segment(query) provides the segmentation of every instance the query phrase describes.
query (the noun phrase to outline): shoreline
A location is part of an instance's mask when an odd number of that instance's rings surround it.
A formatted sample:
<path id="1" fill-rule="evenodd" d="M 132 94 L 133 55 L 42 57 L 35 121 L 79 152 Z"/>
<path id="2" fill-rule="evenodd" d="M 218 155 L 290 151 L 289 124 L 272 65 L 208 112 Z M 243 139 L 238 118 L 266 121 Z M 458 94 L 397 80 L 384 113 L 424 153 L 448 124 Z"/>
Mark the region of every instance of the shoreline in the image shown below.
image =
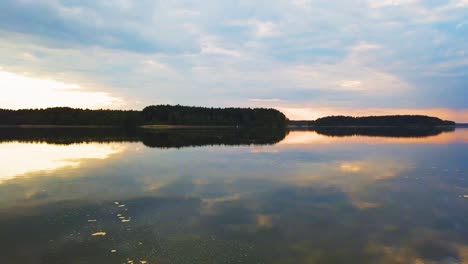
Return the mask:
<path id="1" fill-rule="evenodd" d="M 235 126 L 227 126 L 201 125 L 141 125 L 143 126 L 139 126 L 139 128 L 148 129 L 184 129 L 203 128 L 239 128 Z"/>
<path id="2" fill-rule="evenodd" d="M 114 126 L 94 125 L 0 125 L 0 128 L 118 128 L 118 126 Z"/>
<path id="3" fill-rule="evenodd" d="M 394 126 L 390 125 L 386 126 L 378 125 L 316 125 L 306 126 L 292 125 L 288 125 L 288 128 L 447 128 L 464 127 L 468 127 L 465 125 L 466 126 L 460 125 L 438 125 L 434 126 L 430 125 L 404 125 Z"/>
<path id="4" fill-rule="evenodd" d="M 360 125 L 332 125 L 334 126 L 324 125 L 300 126 L 301 125 L 287 125 L 287 128 L 292 129 L 311 128 L 309 129 L 318 128 L 468 128 L 468 124 L 457 124 L 453 126 L 449 125 L 446 126 L 442 125 L 433 126 L 427 125 L 413 125 L 391 126 L 369 125 L 364 126 Z M 224 125 L 223 126 L 209 125 L 143 125 L 139 126 L 135 126 L 130 128 L 155 129 L 155 130 L 174 129 L 193 129 L 198 128 L 202 129 L 221 128 L 230 128 L 232 129 L 241 127 Z M 3 128 L 126 128 L 121 126 L 99 125 L 0 125 L 0 129 Z"/>

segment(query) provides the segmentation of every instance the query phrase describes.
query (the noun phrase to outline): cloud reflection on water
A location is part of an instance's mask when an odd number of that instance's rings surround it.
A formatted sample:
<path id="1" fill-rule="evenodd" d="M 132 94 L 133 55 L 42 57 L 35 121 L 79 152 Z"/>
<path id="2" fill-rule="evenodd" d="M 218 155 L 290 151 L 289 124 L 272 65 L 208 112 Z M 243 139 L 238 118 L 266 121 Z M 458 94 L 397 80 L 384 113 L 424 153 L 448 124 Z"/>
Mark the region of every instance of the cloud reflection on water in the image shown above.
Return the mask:
<path id="1" fill-rule="evenodd" d="M 302 144 L 300 140 L 291 140 L 294 144 L 234 147 L 230 146 L 209 146 L 174 149 L 144 148 L 142 143 L 120 143 L 98 144 L 93 148 L 85 148 L 92 144 L 60 146 L 52 152 L 57 161 L 78 162 L 78 165 L 68 164 L 35 174 L 37 170 L 9 180 L 0 185 L 0 210 L 8 213 L 12 220 L 3 220 L 3 232 L 25 228 L 15 224 L 17 219 L 24 221 L 24 211 L 32 212 L 43 222 L 27 222 L 34 230 L 36 240 L 31 240 L 29 235 L 15 237 L 15 243 L 25 246 L 25 241 L 32 247 L 42 243 L 43 232 L 60 243 L 53 243 L 57 252 L 65 254 L 68 248 L 86 247 L 80 237 L 70 238 L 71 231 L 79 230 L 89 238 L 91 228 L 105 226 L 106 237 L 120 239 L 98 242 L 106 245 L 101 256 L 105 259 L 110 249 L 117 249 L 119 254 L 135 253 L 133 245 L 149 245 L 139 253 L 149 254 L 147 259 L 152 262 L 167 257 L 162 263 L 177 263 L 177 257 L 183 255 L 187 263 L 204 250 L 223 259 L 228 250 L 245 263 L 259 263 L 257 257 L 266 263 L 305 262 L 312 259 L 316 263 L 331 263 L 336 260 L 338 247 L 346 260 L 355 259 L 360 263 L 412 263 L 416 260 L 439 259 L 426 254 L 428 247 L 444 258 L 456 257 L 465 262 L 465 238 L 466 200 L 463 196 L 468 190 L 462 179 L 467 168 L 463 159 L 466 145 L 410 144 L 380 144 L 381 140 L 395 140 L 391 138 L 362 137 L 365 142 L 375 140 L 376 144 L 360 144 L 359 137 L 327 137 L 308 132 L 299 132 L 303 135 L 326 139 L 327 144 Z M 10 162 L 30 163 L 30 158 L 19 151 L 11 152 Z M 36 152 L 31 158 L 47 153 L 43 151 L 44 144 L 30 144 L 29 152 Z M 118 213 L 133 219 L 124 226 L 116 219 Z M 239 245 L 245 245 L 251 261 L 247 261 L 245 252 L 239 253 Z M 153 251 L 157 247 L 166 251 L 166 255 Z M 86 154 L 72 148 L 79 146 L 84 147 Z M 126 205 L 121 208 L 115 205 L 115 200 Z M 89 224 L 89 219 L 97 219 L 96 223 Z M 186 251 L 197 247 L 196 252 Z"/>
<path id="2" fill-rule="evenodd" d="M 96 143 L 84 144 L 75 144 L 67 146 L 62 145 L 34 144 L 10 142 L 0 144 L 0 160 L 2 160 L 2 166 L 0 166 L 0 184 L 5 181 L 13 179 L 19 176 L 28 176 L 25 174 L 42 171 L 46 171 L 50 172 L 65 167 L 78 167 L 84 160 L 93 159 L 97 159 L 101 160 L 106 159 L 115 154 L 123 152 L 125 148 L 124 144 L 113 143 L 111 144 L 100 144 Z"/>

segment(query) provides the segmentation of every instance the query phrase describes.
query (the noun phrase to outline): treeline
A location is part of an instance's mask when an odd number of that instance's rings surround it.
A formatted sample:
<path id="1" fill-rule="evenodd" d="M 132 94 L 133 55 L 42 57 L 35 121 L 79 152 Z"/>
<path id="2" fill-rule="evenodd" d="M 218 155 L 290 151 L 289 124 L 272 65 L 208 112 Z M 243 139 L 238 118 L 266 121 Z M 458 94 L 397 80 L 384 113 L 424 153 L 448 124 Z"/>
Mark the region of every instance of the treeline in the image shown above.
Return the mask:
<path id="1" fill-rule="evenodd" d="M 141 111 L 125 110 L 100 110 L 78 109 L 63 107 L 55 107 L 57 108 L 35 109 L 30 109 L 12 110 L 0 109 L 0 125 L 52 125 L 75 126 L 116 126 L 127 127 L 142 124 L 142 118 Z"/>
<path id="2" fill-rule="evenodd" d="M 284 114 L 279 111 L 274 109 L 256 108 L 215 108 L 197 107 L 162 105 L 155 106 L 149 106 L 143 109 L 143 119 L 146 124 L 159 124 L 182 125 L 196 125 L 219 126 L 242 126 L 246 127 L 253 126 L 282 127 L 286 126 L 287 120 Z"/>
<path id="3" fill-rule="evenodd" d="M 280 112 L 274 109 L 254 108 L 215 108 L 162 105 L 148 106 L 141 111 L 127 110 L 100 110 L 78 109 L 63 107 L 40 109 L 33 109 L 11 110 L 0 109 L 0 125 L 46 125 L 81 126 L 105 126 L 134 127 L 142 125 L 183 125 L 249 127 L 253 126 L 272 127 L 285 127 L 287 123 L 286 117 Z"/>
<path id="4" fill-rule="evenodd" d="M 301 127 L 300 126 L 316 127 L 317 126 L 393 126 L 397 127 L 414 126 L 455 126 L 455 122 L 451 121 L 443 120 L 439 118 L 421 115 L 391 115 L 387 116 L 372 116 L 362 117 L 340 116 L 332 116 L 320 118 L 314 121 L 294 121 L 289 124 Z"/>

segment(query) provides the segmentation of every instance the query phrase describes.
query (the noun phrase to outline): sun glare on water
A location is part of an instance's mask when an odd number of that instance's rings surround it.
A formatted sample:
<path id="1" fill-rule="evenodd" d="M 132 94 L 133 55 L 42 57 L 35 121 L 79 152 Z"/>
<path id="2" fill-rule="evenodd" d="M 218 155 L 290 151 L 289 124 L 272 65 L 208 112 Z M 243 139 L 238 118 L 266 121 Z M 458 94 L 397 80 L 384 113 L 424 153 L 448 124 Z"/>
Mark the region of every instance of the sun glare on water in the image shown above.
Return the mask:
<path id="1" fill-rule="evenodd" d="M 8 180 L 13 179 L 21 175 L 25 176 L 26 174 L 41 171 L 50 171 L 65 167 L 74 167 L 79 166 L 85 159 L 105 159 L 124 150 L 124 146 L 120 144 L 85 144 L 63 145 L 35 144 L 21 143 L 12 142 L 8 143 L 0 144 L 0 160 L 2 160 L 2 165 L 0 168 L 0 184 Z"/>

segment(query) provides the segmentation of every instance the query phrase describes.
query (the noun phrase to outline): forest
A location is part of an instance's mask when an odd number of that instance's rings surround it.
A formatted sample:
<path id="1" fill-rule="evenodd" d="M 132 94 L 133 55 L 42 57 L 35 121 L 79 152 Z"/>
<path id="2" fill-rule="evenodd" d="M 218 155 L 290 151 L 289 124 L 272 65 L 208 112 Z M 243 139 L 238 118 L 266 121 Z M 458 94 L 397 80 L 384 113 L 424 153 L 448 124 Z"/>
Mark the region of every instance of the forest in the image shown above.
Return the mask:
<path id="1" fill-rule="evenodd" d="M 75 126 L 119 126 L 123 127 L 134 126 L 142 124 L 142 120 L 141 111 L 135 111 L 131 110 L 127 111 L 123 110 L 99 110 L 79 109 L 64 107 L 55 107 L 57 108 L 35 109 L 30 109 L 12 110 L 0 109 L 0 125 L 52 125 Z"/>
<path id="2" fill-rule="evenodd" d="M 149 106 L 142 110 L 144 124 L 159 124 L 182 125 L 195 125 L 218 126 L 241 126 L 246 127 L 252 126 L 285 127 L 287 124 L 287 120 L 284 114 L 275 109 L 255 108 L 217 108 L 195 107 L 163 105 Z"/>
<path id="3" fill-rule="evenodd" d="M 0 125 L 48 125 L 71 126 L 102 126 L 135 127 L 143 125 L 155 125 L 220 126 L 243 127 L 285 127 L 287 124 L 287 119 L 282 113 L 274 109 L 256 108 L 218 108 L 196 107 L 174 105 L 156 105 L 146 107 L 142 111 L 128 110 L 100 110 L 78 109 L 65 107 L 61 107 L 42 109 L 30 109 L 12 110 L 0 109 Z"/>
<path id="4" fill-rule="evenodd" d="M 294 121 L 290 122 L 290 125 L 300 127 L 312 127 L 335 126 L 393 126 L 397 127 L 412 126 L 455 126 L 455 122 L 451 121 L 443 120 L 439 118 L 421 115 L 390 115 L 386 116 L 372 116 L 362 117 L 340 116 L 332 116 L 320 118 L 313 121 Z"/>
<path id="5" fill-rule="evenodd" d="M 332 116 L 320 118 L 314 121 L 289 121 L 284 114 L 277 110 L 270 108 L 215 108 L 172 105 L 153 105 L 145 107 L 142 111 L 132 110 L 96 110 L 61 107 L 41 109 L 28 109 L 14 110 L 0 109 L 0 126 L 33 125 L 72 126 L 106 126 L 131 128 L 146 125 L 202 126 L 247 127 L 257 127 L 284 128 L 288 125 L 292 127 L 357 126 L 455 126 L 455 122 L 439 119 L 441 118 L 419 115 L 403 115 L 358 117 L 344 116 Z"/>

